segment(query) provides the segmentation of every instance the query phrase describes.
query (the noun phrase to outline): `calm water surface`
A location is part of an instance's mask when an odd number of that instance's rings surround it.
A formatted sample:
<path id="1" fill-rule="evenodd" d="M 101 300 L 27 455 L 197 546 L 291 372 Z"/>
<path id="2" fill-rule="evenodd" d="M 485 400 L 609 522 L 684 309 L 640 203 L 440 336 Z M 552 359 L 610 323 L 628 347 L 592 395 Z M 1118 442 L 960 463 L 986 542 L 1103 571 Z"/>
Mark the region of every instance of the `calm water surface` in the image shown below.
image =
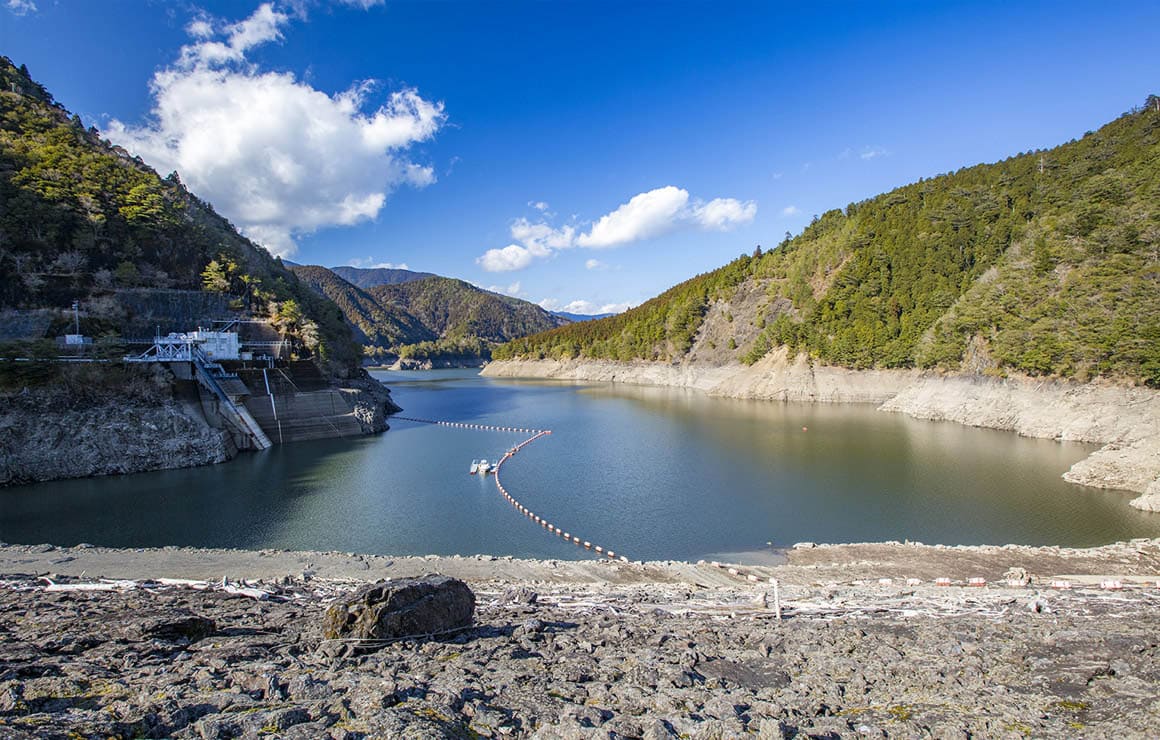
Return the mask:
<path id="1" fill-rule="evenodd" d="M 1059 475 L 1093 448 L 950 424 L 919 421 L 862 407 L 732 401 L 665 389 L 481 379 L 468 370 L 424 373 L 380 373 L 407 416 L 553 429 L 553 434 L 526 448 L 504 467 L 504 485 L 527 506 L 572 532 L 638 559 L 693 559 L 725 553 L 754 552 L 803 540 L 829 542 L 907 539 L 946 544 L 1014 543 L 1080 546 L 1160 534 L 1160 517 L 1128 508 L 1129 494 L 1082 488 L 1063 482 Z M 173 545 L 334 550 L 387 554 L 478 554 L 571 558 L 585 556 L 519 515 L 496 491 L 493 479 L 466 475 L 472 458 L 496 458 L 526 435 L 450 429 L 395 420 L 390 431 L 377 437 L 286 445 L 216 466 L 0 489 L 0 541 L 135 547 Z"/>

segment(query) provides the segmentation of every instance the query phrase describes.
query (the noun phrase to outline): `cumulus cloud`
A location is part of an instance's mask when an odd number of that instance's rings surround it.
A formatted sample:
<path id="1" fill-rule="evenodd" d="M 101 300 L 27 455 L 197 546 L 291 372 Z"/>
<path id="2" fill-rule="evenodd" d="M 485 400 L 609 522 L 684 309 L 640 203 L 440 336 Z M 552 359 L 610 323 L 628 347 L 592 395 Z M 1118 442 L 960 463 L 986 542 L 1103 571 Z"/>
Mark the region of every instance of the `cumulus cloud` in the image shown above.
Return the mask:
<path id="1" fill-rule="evenodd" d="M 555 311 L 585 315 L 590 315 L 610 313 L 621 313 L 636 305 L 628 302 L 599 304 L 586 300 L 574 300 L 566 303 L 554 298 L 541 300 L 538 305 L 548 311 Z"/>
<path id="2" fill-rule="evenodd" d="M 752 221 L 757 211 L 757 203 L 729 198 L 717 198 L 710 201 L 691 200 L 687 190 L 670 185 L 635 195 L 616 209 L 593 222 L 587 231 L 570 224 L 556 228 L 546 221 L 534 223 L 525 218 L 516 219 L 511 226 L 511 236 L 517 242 L 501 249 L 491 249 L 475 261 L 487 271 L 503 271 L 523 269 L 531 264 L 534 258 L 550 256 L 554 251 L 576 247 L 603 249 L 652 238 L 683 229 L 696 228 L 726 232 L 738 225 Z"/>
<path id="3" fill-rule="evenodd" d="M 296 237 L 324 227 L 353 224 L 377 217 L 394 188 L 404 185 L 424 187 L 436 181 L 431 167 L 408 160 L 407 149 L 434 136 L 446 119 L 442 103 L 426 100 L 413 88 L 393 92 L 375 109 L 368 103 L 375 84 L 367 81 L 333 95 L 317 90 L 290 73 L 263 72 L 245 59 L 247 50 L 280 39 L 290 17 L 265 2 L 249 18 L 217 29 L 207 17 L 196 20 L 186 27 L 194 41 L 182 49 L 174 66 L 156 72 L 150 86 L 154 101 L 151 120 L 139 127 L 112 120 L 105 134 L 164 173 L 176 169 L 191 190 L 211 202 L 248 236 L 279 256 L 294 254 Z"/>
<path id="4" fill-rule="evenodd" d="M 500 249 L 490 249 L 475 261 L 486 271 L 493 272 L 515 271 L 526 268 L 532 263 L 534 255 L 528 248 L 513 244 Z"/>
<path id="5" fill-rule="evenodd" d="M 707 229 L 716 230 L 728 230 L 735 225 L 752 221 L 756 214 L 757 206 L 753 201 L 743 203 L 731 198 L 724 199 L 719 198 L 702 205 L 693 206 L 693 216 L 696 222 Z"/>
<path id="6" fill-rule="evenodd" d="M 549 208 L 549 204 L 543 201 L 529 201 L 528 206 L 533 208 L 542 212 L 546 212 Z"/>
<path id="7" fill-rule="evenodd" d="M 14 15 L 21 16 L 35 12 L 39 9 L 33 0 L 7 0 L 6 6 Z"/>
<path id="8" fill-rule="evenodd" d="M 605 248 L 660 235 L 676 229 L 679 214 L 686 207 L 689 196 L 688 191 L 672 186 L 667 186 L 633 196 L 629 201 L 596 221 L 589 232 L 580 235 L 577 242 L 580 246 L 594 248 Z"/>
<path id="9" fill-rule="evenodd" d="M 354 258 L 348 260 L 348 266 L 359 268 L 364 268 L 411 270 L 407 263 L 395 263 L 380 261 L 372 257 Z"/>
<path id="10" fill-rule="evenodd" d="M 556 229 L 545 223 L 533 223 L 524 218 L 519 218 L 514 221 L 511 227 L 511 234 L 514 239 L 525 245 L 534 256 L 547 256 L 554 249 L 566 249 L 575 245 L 576 237 L 575 227 L 569 225 Z"/>
<path id="11" fill-rule="evenodd" d="M 800 209 L 795 205 L 789 205 L 782 209 L 781 214 L 786 217 L 790 217 L 796 215 L 800 213 Z"/>
<path id="12" fill-rule="evenodd" d="M 211 40 L 215 34 L 209 21 L 203 18 L 193 22 L 188 29 L 193 37 L 202 40 L 197 43 L 184 46 L 181 50 L 180 65 L 186 67 L 219 65 L 228 62 L 239 62 L 244 60 L 245 52 L 258 45 L 283 38 L 279 28 L 290 20 L 289 16 L 274 9 L 273 3 L 263 3 L 249 18 L 225 27 L 225 40 Z"/>
<path id="13" fill-rule="evenodd" d="M 588 259 L 585 263 L 586 269 L 591 270 L 602 270 L 607 269 L 608 265 L 600 260 L 594 259 Z"/>

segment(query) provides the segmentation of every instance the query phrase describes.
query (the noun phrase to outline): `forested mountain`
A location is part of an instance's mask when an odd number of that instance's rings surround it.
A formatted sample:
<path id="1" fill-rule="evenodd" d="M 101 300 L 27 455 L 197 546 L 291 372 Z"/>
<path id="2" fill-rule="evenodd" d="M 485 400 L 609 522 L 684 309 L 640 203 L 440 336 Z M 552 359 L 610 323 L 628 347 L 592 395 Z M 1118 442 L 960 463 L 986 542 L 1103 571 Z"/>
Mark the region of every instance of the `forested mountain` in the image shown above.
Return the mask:
<path id="1" fill-rule="evenodd" d="M 997 163 L 964 168 L 822 214 L 798 236 L 767 252 L 745 255 L 719 270 L 698 276 L 619 316 L 573 325 L 514 341 L 497 349 L 496 358 L 575 357 L 677 361 L 685 359 L 704 334 L 704 319 L 716 305 L 732 327 L 728 358 L 752 363 L 780 345 L 824 363 L 854 368 L 917 367 L 997 374 L 1012 371 L 1085 380 L 1098 376 L 1160 385 L 1160 98 L 1150 96 L 1143 107 L 1060 147 L 1021 154 Z M 732 300 L 752 308 L 729 311 Z"/>
<path id="2" fill-rule="evenodd" d="M 81 303 L 83 333 L 115 335 L 127 317 L 116 296 L 123 291 L 206 291 L 225 295 L 236 313 L 267 317 L 306 354 L 311 355 L 333 371 L 343 373 L 357 366 L 359 351 L 337 306 L 304 286 L 279 261 L 241 235 L 209 205 L 186 190 L 175 173 L 163 179 L 143 161 L 101 139 L 95 128 L 86 129 L 79 117 L 70 115 L 45 89 L 5 57 L 0 57 L 0 275 L 0 309 L 67 308 L 75 298 Z"/>
<path id="3" fill-rule="evenodd" d="M 339 308 L 354 331 L 356 340 L 365 346 L 387 348 L 434 340 L 438 338 L 438 334 L 427 328 L 412 315 L 394 305 L 381 306 L 374 297 L 340 277 L 330 269 L 318 266 L 291 266 L 291 270 L 304 283 L 333 301 Z"/>
<path id="4" fill-rule="evenodd" d="M 377 298 L 381 304 L 393 303 L 402 307 L 442 337 L 478 337 L 488 342 L 500 342 L 562 325 L 566 320 L 552 316 L 549 312 L 530 302 L 486 291 L 461 280 L 442 277 L 433 277 L 420 280 L 371 288 L 369 292 Z"/>
<path id="5" fill-rule="evenodd" d="M 336 303 L 370 355 L 385 358 L 395 356 L 404 359 L 442 361 L 471 361 L 490 357 L 492 346 L 508 340 L 561 325 L 566 320 L 555 317 L 535 304 L 483 290 L 460 280 L 435 276 L 376 286 L 363 290 L 338 276 L 334 270 L 316 266 L 293 266 L 292 270 L 301 280 Z"/>
<path id="6" fill-rule="evenodd" d="M 333 273 L 355 286 L 364 290 L 381 285 L 397 284 L 437 276 L 432 273 L 416 272 L 404 269 L 382 268 L 359 268 L 348 266 L 329 267 Z"/>

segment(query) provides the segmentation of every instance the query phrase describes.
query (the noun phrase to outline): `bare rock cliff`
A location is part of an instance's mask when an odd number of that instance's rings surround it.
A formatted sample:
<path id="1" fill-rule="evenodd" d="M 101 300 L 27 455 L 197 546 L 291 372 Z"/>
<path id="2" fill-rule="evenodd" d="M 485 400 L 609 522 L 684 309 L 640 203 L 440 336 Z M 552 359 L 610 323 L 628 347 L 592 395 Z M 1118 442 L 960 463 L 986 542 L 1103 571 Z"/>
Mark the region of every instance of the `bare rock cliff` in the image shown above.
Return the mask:
<path id="1" fill-rule="evenodd" d="M 81 408 L 48 407 L 34 394 L 0 400 L 0 486 L 58 479 L 175 468 L 217 463 L 230 459 L 236 453 L 227 433 L 209 425 L 196 404 L 174 400 L 152 403 L 112 400 L 98 405 Z"/>

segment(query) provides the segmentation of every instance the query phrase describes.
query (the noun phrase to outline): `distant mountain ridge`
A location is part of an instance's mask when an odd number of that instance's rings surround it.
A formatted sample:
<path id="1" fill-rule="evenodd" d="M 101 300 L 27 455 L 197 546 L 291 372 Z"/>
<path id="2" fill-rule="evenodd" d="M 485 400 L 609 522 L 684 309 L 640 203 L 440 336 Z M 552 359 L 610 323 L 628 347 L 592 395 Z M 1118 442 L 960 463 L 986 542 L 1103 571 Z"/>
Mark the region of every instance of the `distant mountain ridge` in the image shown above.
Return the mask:
<path id="1" fill-rule="evenodd" d="M 382 285 L 388 285 L 414 281 L 438 276 L 432 273 L 411 271 L 406 269 L 390 268 L 361 268 L 350 266 L 338 266 L 327 269 L 358 288 L 367 289 Z"/>
<path id="2" fill-rule="evenodd" d="M 496 359 L 585 358 L 719 364 L 756 361 L 780 347 L 818 363 L 857 369 L 911 367 L 1000 376 L 1013 372 L 1086 381 L 1097 377 L 1160 386 L 1160 98 L 1151 95 L 1143 106 L 1068 144 L 925 179 L 818 216 L 801 234 L 768 251 L 744 255 L 720 269 L 697 276 L 624 313 L 597 321 L 579 323 L 513 341 L 495 350 Z"/>
<path id="3" fill-rule="evenodd" d="M 341 277 L 336 270 L 317 266 L 294 266 L 290 268 L 304 283 L 337 304 L 369 355 L 386 359 L 396 358 L 424 362 L 473 363 L 490 358 L 492 346 L 532 333 L 560 326 L 566 322 L 532 303 L 483 290 L 461 280 L 399 270 L 356 270 L 355 276 L 367 281 L 391 278 L 408 278 L 373 285 L 364 290 Z"/>

